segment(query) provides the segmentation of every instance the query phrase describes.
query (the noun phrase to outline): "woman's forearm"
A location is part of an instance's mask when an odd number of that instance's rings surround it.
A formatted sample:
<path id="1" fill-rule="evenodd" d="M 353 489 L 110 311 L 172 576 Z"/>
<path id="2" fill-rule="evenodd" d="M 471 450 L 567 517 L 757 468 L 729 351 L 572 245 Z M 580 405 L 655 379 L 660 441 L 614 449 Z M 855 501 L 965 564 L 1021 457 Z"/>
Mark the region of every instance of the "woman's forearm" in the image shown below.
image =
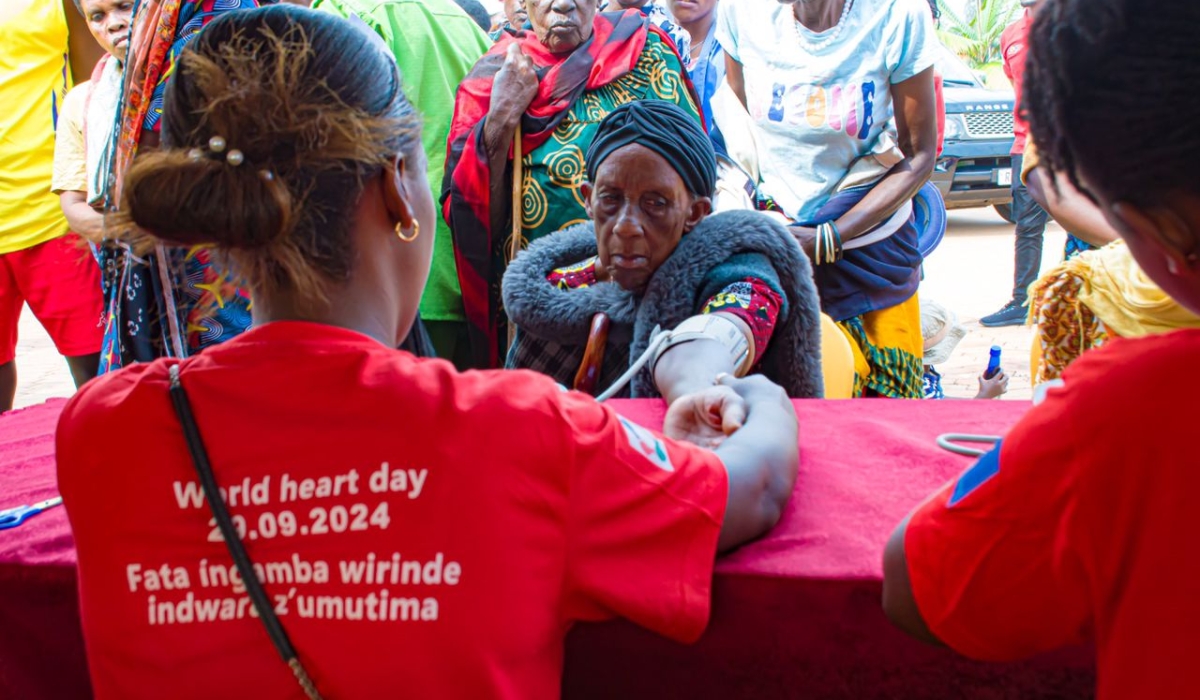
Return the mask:
<path id="1" fill-rule="evenodd" d="M 87 202 L 85 192 L 68 191 L 60 194 L 60 205 L 70 230 L 92 241 L 96 241 L 103 237 L 103 215 L 91 207 Z"/>
<path id="2" fill-rule="evenodd" d="M 1027 175 L 1027 187 L 1030 194 L 1064 229 L 1093 246 L 1102 247 L 1118 239 L 1120 234 L 1109 223 L 1100 209 L 1077 190 L 1067 177 L 1057 176 L 1047 169 L 1038 166 Z"/>
<path id="3" fill-rule="evenodd" d="M 670 347 L 664 351 L 653 368 L 655 384 L 668 406 L 681 396 L 712 386 L 714 379 L 722 374 L 737 375 L 739 369 L 727 346 L 714 339 L 702 338 Z M 746 339 L 749 357 L 745 367 L 751 367 L 757 358 L 757 351 L 751 330 L 743 320 L 732 314 L 718 312 L 713 314 L 734 323 Z"/>
<path id="4" fill-rule="evenodd" d="M 742 64 L 727 53 L 725 54 L 726 68 L 726 80 L 729 86 L 741 103 L 744 108 L 748 108 L 747 96 L 746 96 L 744 80 L 744 72 Z"/>
<path id="5" fill-rule="evenodd" d="M 722 374 L 734 374 L 736 369 L 728 351 L 717 340 L 699 339 L 669 348 L 661 357 L 654 368 L 654 379 L 659 392 L 669 406 L 680 397 L 712 386 L 715 378 Z"/>
<path id="6" fill-rule="evenodd" d="M 934 165 L 932 154 L 920 153 L 896 164 L 872 189 L 860 202 L 835 221 L 841 240 L 847 241 L 865 234 L 891 216 L 905 202 L 911 200 L 928 180 Z"/>
<path id="7" fill-rule="evenodd" d="M 861 201 L 835 222 L 842 240 L 846 241 L 865 234 L 892 215 L 904 202 L 912 199 L 932 174 L 936 159 L 937 133 L 933 70 L 929 68 L 915 76 L 890 86 L 892 92 L 898 145 L 905 158 L 894 166 Z"/>

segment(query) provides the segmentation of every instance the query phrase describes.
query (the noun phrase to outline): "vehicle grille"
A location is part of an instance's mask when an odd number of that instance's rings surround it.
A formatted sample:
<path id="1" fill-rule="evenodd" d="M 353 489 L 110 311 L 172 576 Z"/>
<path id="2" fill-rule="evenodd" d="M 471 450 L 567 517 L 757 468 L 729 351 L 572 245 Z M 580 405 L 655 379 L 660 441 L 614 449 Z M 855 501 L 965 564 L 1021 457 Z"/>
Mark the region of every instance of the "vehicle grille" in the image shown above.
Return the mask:
<path id="1" fill-rule="evenodd" d="M 968 135 L 974 138 L 995 137 L 999 136 L 1004 137 L 1013 136 L 1014 120 L 1012 112 L 1000 112 L 965 113 L 965 122 Z"/>

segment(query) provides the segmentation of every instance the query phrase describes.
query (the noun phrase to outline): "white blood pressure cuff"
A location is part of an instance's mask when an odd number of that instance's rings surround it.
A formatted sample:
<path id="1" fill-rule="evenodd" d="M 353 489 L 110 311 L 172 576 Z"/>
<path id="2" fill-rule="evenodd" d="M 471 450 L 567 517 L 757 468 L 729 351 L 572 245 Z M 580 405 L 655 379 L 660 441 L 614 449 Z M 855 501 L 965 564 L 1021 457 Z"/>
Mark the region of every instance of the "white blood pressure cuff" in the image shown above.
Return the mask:
<path id="1" fill-rule="evenodd" d="M 687 318 L 671 331 L 667 340 L 661 344 L 654 357 L 651 369 L 652 374 L 659 359 L 666 351 L 675 346 L 699 339 L 711 339 L 721 344 L 727 351 L 735 369 L 735 376 L 742 377 L 750 370 L 751 350 L 749 342 L 741 327 L 729 318 L 715 314 L 703 314 Z"/>

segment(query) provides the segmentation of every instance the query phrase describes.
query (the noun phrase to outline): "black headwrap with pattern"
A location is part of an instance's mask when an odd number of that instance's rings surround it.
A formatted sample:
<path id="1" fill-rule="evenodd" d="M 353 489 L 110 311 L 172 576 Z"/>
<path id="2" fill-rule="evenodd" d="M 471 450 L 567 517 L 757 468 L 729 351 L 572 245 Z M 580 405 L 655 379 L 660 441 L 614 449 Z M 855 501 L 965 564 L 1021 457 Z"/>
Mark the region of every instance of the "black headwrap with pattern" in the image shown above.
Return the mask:
<path id="1" fill-rule="evenodd" d="M 651 150 L 664 158 L 678 173 L 691 193 L 710 197 L 714 194 L 717 178 L 717 169 L 714 149 L 709 138 L 696 118 L 673 103 L 657 100 L 639 100 L 622 105 L 613 111 L 602 121 L 586 155 L 586 172 L 588 179 L 594 182 L 598 168 L 606 158 L 619 149 L 632 144 L 638 144 Z"/>

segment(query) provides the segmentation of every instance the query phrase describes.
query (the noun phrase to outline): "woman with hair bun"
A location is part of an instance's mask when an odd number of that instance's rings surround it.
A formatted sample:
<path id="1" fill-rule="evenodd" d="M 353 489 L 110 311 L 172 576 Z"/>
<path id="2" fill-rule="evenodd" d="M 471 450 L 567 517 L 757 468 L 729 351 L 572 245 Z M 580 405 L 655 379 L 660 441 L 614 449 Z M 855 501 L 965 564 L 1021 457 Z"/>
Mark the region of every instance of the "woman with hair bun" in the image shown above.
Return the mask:
<path id="1" fill-rule="evenodd" d="M 560 690 L 564 633 L 577 621 L 622 616 L 674 639 L 694 640 L 706 626 L 714 555 L 758 536 L 776 521 L 794 483 L 797 461 L 796 419 L 780 388 L 761 378 L 729 379 L 676 401 L 667 415 L 667 433 L 720 444 L 712 451 L 666 438 L 532 372 L 457 372 L 447 361 L 419 359 L 394 348 L 413 322 L 430 263 L 435 208 L 427 185 L 418 116 L 401 90 L 400 75 L 378 37 L 345 19 L 282 4 L 217 18 L 182 52 L 166 94 L 161 150 L 141 156 L 128 174 L 117 227 L 135 241 L 207 245 L 243 279 L 253 301 L 254 325 L 247 333 L 195 356 L 130 366 L 92 381 L 65 407 L 57 437 L 59 483 L 78 547 L 82 623 L 96 698 L 294 697 L 556 697 Z M 140 450 L 116 460 L 94 446 L 106 435 L 133 424 L 144 437 Z"/>

